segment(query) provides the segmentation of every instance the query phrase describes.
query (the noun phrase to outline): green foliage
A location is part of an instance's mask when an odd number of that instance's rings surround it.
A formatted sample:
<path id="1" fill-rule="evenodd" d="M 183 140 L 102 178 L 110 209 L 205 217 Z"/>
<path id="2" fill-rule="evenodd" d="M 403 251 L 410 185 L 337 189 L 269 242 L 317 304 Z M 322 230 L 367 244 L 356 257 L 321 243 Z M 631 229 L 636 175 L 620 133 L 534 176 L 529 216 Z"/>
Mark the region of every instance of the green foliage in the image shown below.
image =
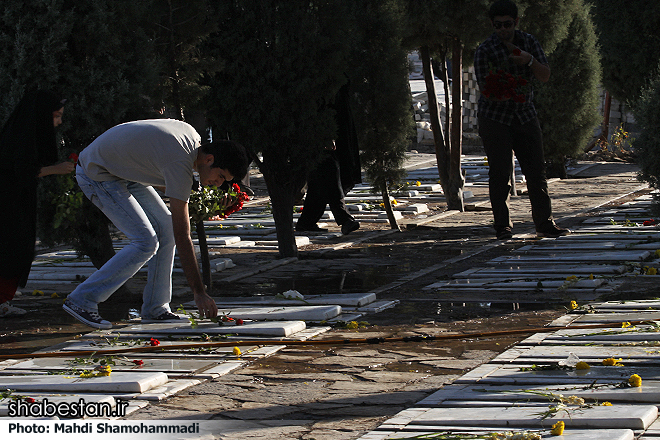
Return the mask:
<path id="1" fill-rule="evenodd" d="M 209 35 L 217 30 L 218 21 L 211 0 L 168 0 L 158 2 L 154 21 L 150 26 L 155 36 L 155 47 L 163 60 L 163 69 L 161 73 L 161 80 L 163 99 L 166 107 L 170 108 L 173 117 L 185 121 L 184 110 L 199 110 L 199 104 L 209 91 L 209 87 L 199 83 L 204 74 L 208 75 L 217 72 L 221 65 L 210 53 L 202 53 L 202 47 Z"/>
<path id="2" fill-rule="evenodd" d="M 603 73 L 603 83 L 606 89 L 611 92 L 613 97 L 623 102 L 634 102 L 657 71 L 660 60 L 660 2 L 653 0 L 591 0 L 595 7 L 595 21 L 598 31 L 602 55 Z"/>
<path id="3" fill-rule="evenodd" d="M 410 138 L 414 133 L 414 125 L 410 110 L 410 93 L 408 83 L 407 51 L 402 47 L 404 9 L 398 0 L 377 1 L 371 0 L 362 0 L 356 3 L 357 21 L 360 25 L 354 36 L 356 40 L 354 58 L 355 69 L 351 73 L 357 99 L 355 117 L 359 135 L 359 144 L 362 151 L 361 160 L 368 178 L 376 188 L 382 188 L 398 182 L 404 176 L 402 165 L 410 142 Z"/>
<path id="4" fill-rule="evenodd" d="M 657 129 L 660 127 L 660 73 L 653 78 L 648 87 L 642 89 L 641 97 L 634 109 L 635 119 L 638 124 L 640 130 L 640 134 L 633 145 L 637 151 L 640 168 L 639 179 L 643 181 L 648 182 L 650 186 L 657 189 L 660 188 L 660 130 Z"/>
<path id="5" fill-rule="evenodd" d="M 311 3 L 297 2 L 234 0 L 219 5 L 220 30 L 209 39 L 210 51 L 223 61 L 225 68 L 211 79 L 212 93 L 207 103 L 208 115 L 217 136 L 223 137 L 227 134 L 251 150 L 255 159 L 258 152 L 263 154 L 262 170 L 268 182 L 271 176 L 282 186 L 292 185 L 302 174 L 302 180 L 315 163 L 321 150 L 334 138 L 335 128 L 332 111 L 327 105 L 345 81 L 346 57 L 347 48 L 342 36 L 346 29 L 347 16 L 340 2 L 324 1 Z"/>
<path id="6" fill-rule="evenodd" d="M 564 157 L 574 157 L 582 152 L 602 118 L 598 110 L 601 73 L 596 35 L 589 13 L 589 8 L 584 6 L 574 9 L 575 14 L 569 22 L 567 37 L 557 43 L 556 48 L 547 58 L 552 71 L 550 79 L 546 84 L 538 84 L 535 88 L 535 104 L 538 112 L 544 139 L 544 144 L 547 159 L 552 162 L 563 163 Z"/>
<path id="7" fill-rule="evenodd" d="M 225 217 L 229 212 L 229 205 L 235 201 L 240 199 L 239 193 L 232 187 L 227 191 L 221 190 L 214 186 L 205 187 L 199 190 L 193 191 L 191 193 L 188 205 L 189 215 L 193 225 L 201 221 L 205 221 L 212 217 L 216 216 Z"/>

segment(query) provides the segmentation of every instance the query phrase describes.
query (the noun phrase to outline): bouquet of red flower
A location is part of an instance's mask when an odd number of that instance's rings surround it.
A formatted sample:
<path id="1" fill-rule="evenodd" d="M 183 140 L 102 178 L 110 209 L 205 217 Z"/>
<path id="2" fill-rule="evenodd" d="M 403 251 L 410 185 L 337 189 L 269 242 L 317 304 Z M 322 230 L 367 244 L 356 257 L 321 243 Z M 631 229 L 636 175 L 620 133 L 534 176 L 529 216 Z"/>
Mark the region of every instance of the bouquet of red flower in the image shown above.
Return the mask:
<path id="1" fill-rule="evenodd" d="M 520 103 L 524 103 L 526 99 L 524 94 L 517 91 L 518 87 L 522 87 L 527 85 L 528 81 L 520 76 L 515 76 L 512 74 L 501 69 L 494 71 L 490 71 L 485 80 L 486 82 L 482 94 L 488 98 L 492 98 L 498 100 L 504 100 L 511 99 L 515 102 Z"/>
<path id="2" fill-rule="evenodd" d="M 189 200 L 189 214 L 193 223 L 206 220 L 218 220 L 223 219 L 242 208 L 244 202 L 249 200 L 249 196 L 244 192 L 241 191 L 239 186 L 235 183 L 230 186 L 228 191 L 221 190 L 213 186 L 209 187 L 203 187 L 201 190 L 192 192 Z"/>

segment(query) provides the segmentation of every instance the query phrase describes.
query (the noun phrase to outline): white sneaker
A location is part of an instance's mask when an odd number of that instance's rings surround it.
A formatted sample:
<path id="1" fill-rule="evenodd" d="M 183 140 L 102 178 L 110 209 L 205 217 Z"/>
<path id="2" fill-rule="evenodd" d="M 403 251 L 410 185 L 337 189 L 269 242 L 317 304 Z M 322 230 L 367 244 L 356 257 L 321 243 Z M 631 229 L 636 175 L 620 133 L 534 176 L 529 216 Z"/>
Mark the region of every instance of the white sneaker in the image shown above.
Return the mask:
<path id="1" fill-rule="evenodd" d="M 26 315 L 27 311 L 21 308 L 16 307 L 12 305 L 7 300 L 7 302 L 0 304 L 0 318 L 19 316 Z"/>

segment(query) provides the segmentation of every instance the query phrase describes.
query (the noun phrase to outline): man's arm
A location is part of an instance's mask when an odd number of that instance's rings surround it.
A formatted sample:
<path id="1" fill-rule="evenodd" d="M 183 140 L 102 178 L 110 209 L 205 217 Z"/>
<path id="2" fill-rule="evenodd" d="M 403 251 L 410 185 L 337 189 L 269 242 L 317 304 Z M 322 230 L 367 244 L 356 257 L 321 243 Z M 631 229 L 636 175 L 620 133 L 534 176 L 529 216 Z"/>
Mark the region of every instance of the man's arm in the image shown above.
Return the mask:
<path id="1" fill-rule="evenodd" d="M 546 82 L 549 80 L 551 71 L 549 66 L 543 63 L 532 54 L 521 49 L 509 42 L 506 42 L 507 47 L 511 53 L 516 49 L 521 52 L 518 54 L 511 54 L 510 59 L 518 65 L 529 65 L 530 61 L 532 62 L 530 67 L 536 79 L 542 82 Z"/>
<path id="2" fill-rule="evenodd" d="M 174 198 L 170 198 L 170 209 L 172 216 L 174 235 L 176 245 L 179 258 L 185 275 L 194 295 L 194 299 L 200 313 L 200 316 L 209 318 L 217 316 L 217 307 L 213 299 L 206 293 L 195 254 L 194 248 L 191 236 L 190 222 L 188 210 L 188 203 Z"/>

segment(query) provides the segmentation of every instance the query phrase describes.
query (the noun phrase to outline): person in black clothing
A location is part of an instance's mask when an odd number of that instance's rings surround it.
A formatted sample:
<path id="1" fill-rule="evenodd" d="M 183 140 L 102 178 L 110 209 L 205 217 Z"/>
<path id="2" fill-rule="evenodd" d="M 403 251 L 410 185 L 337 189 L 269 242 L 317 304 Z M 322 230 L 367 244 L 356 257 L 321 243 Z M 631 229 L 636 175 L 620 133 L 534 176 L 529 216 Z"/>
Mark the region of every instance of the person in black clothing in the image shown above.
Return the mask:
<path id="1" fill-rule="evenodd" d="M 347 234 L 358 229 L 360 225 L 348 211 L 345 202 L 345 194 L 361 181 L 361 172 L 357 136 L 350 107 L 349 85 L 345 84 L 337 94 L 333 107 L 336 113 L 337 135 L 332 147 L 323 152 L 324 157 L 309 175 L 307 184 L 308 188 L 303 207 L 302 213 L 296 225 L 296 231 L 303 232 L 327 232 L 327 229 L 319 228 L 317 224 L 324 212 L 326 205 L 329 206 L 343 234 Z"/>
<path id="2" fill-rule="evenodd" d="M 0 218 L 0 297 L 0 317 L 24 315 L 26 311 L 10 304 L 18 287 L 25 287 L 35 252 L 37 205 L 37 189 L 38 177 L 54 174 L 67 174 L 74 171 L 74 164 L 70 161 L 58 163 L 58 150 L 54 128 L 61 124 L 65 100 L 51 92 L 39 90 L 25 94 L 14 110 L 0 132 L 0 204 L 6 212 Z"/>

